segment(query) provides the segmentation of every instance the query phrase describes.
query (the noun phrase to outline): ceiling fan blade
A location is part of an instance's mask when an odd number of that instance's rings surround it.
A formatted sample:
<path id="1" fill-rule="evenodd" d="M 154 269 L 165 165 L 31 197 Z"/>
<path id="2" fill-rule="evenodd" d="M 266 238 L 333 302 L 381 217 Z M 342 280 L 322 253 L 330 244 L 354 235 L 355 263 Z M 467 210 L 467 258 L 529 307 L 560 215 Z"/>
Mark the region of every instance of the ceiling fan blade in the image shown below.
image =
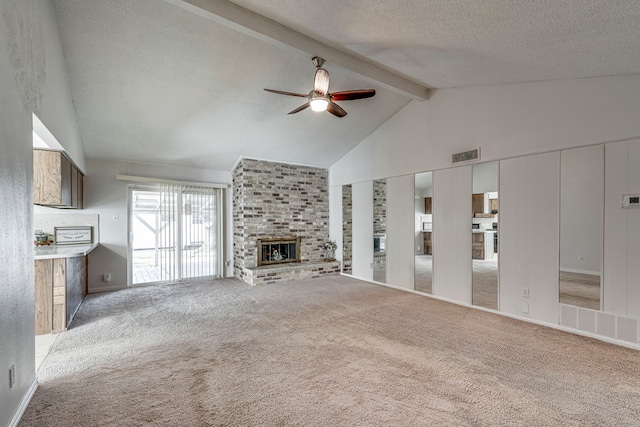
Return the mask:
<path id="1" fill-rule="evenodd" d="M 336 104 L 330 101 L 327 107 L 327 111 L 334 115 L 338 117 L 343 117 L 347 115 L 346 111 Z"/>
<path id="2" fill-rule="evenodd" d="M 309 107 L 310 106 L 309 101 L 301 106 L 295 109 L 288 113 L 290 116 L 290 114 L 294 114 L 299 112 Z"/>
<path id="3" fill-rule="evenodd" d="M 372 89 L 361 89 L 357 90 L 351 90 L 332 93 L 331 96 L 334 101 L 339 101 L 354 100 L 368 98 L 373 97 L 376 93 L 376 91 Z"/>
<path id="4" fill-rule="evenodd" d="M 319 94 L 326 95 L 328 91 L 329 85 L 329 73 L 325 69 L 321 68 L 317 68 L 314 78 L 314 91 Z"/>
<path id="5" fill-rule="evenodd" d="M 284 95 L 300 97 L 307 97 L 307 95 L 283 91 L 278 90 L 268 89 L 265 88 L 264 90 L 268 92 Z"/>

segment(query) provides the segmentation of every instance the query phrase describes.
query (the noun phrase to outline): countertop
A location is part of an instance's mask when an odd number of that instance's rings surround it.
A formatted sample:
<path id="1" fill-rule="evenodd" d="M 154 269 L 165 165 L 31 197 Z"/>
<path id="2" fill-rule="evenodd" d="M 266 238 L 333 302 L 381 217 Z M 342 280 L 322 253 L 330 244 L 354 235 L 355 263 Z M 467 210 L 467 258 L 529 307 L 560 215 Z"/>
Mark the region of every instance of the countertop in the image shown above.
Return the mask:
<path id="1" fill-rule="evenodd" d="M 61 245 L 35 246 L 35 260 L 59 258 L 69 258 L 81 256 L 85 256 L 97 247 L 99 243 L 93 243 L 89 244 Z"/>
<path id="2" fill-rule="evenodd" d="M 496 233 L 497 231 L 498 230 L 490 229 L 472 229 L 472 233 Z"/>

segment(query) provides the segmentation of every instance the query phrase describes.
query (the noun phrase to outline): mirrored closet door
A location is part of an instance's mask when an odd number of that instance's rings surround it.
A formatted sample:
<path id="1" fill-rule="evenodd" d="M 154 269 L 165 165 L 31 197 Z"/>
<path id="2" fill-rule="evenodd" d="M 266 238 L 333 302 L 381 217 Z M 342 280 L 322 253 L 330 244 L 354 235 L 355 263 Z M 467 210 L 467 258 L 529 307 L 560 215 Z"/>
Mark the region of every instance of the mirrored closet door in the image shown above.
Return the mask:
<path id="1" fill-rule="evenodd" d="M 387 209 L 386 182 L 385 178 L 373 181 L 373 280 L 377 282 L 386 283 L 387 247 L 386 241 L 387 237 Z"/>
<path id="2" fill-rule="evenodd" d="M 472 304 L 495 310 L 498 310 L 498 244 L 499 222 L 499 199 L 498 194 L 499 180 L 498 161 L 473 165 L 472 220 Z"/>
<path id="3" fill-rule="evenodd" d="M 415 175 L 414 198 L 414 245 L 415 261 L 414 290 L 431 294 L 433 293 L 433 242 L 432 238 L 433 224 L 432 208 L 433 200 L 433 172 L 423 172 Z"/>
<path id="4" fill-rule="evenodd" d="M 560 303 L 578 306 L 597 310 L 601 310 L 601 296 L 604 194 L 604 147 L 600 145 L 566 150 L 561 151 L 560 204 L 560 244 L 559 299 Z"/>
<path id="5" fill-rule="evenodd" d="M 343 237 L 342 260 L 342 272 L 346 274 L 352 274 L 352 245 L 353 241 L 352 224 L 352 186 L 350 184 L 342 186 L 342 233 Z"/>

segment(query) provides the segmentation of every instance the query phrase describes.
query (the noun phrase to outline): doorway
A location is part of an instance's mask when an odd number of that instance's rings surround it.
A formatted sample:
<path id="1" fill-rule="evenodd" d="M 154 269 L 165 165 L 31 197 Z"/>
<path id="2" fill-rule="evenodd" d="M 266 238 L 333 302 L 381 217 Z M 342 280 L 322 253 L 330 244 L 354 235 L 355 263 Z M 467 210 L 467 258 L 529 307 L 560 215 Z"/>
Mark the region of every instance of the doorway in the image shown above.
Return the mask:
<path id="1" fill-rule="evenodd" d="M 129 228 L 128 285 L 168 282 L 200 277 L 219 277 L 221 269 L 221 215 L 220 190 L 215 188 L 168 184 L 160 184 L 145 186 L 129 186 Z"/>

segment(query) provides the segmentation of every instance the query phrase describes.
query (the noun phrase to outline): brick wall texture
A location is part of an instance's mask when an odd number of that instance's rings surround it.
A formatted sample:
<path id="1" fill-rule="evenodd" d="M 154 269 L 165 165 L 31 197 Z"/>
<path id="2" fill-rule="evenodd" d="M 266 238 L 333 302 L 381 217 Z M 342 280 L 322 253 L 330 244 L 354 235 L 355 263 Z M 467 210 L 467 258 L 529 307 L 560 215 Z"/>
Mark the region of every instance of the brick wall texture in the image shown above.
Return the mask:
<path id="1" fill-rule="evenodd" d="M 242 159 L 233 172 L 233 231 L 235 276 L 246 282 L 242 268 L 257 267 L 257 238 L 279 238 L 291 236 L 301 236 L 301 262 L 322 262 L 324 258 L 323 244 L 329 240 L 328 170 L 324 169 L 248 159 Z"/>

